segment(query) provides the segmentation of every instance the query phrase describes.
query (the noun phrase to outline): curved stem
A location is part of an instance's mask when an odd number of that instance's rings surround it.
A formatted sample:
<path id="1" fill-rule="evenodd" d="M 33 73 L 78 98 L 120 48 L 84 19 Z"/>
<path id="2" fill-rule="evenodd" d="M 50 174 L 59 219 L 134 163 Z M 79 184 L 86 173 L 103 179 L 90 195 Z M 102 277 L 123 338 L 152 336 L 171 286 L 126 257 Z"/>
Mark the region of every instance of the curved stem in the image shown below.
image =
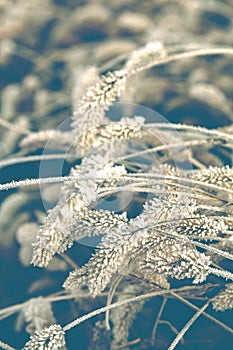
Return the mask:
<path id="1" fill-rule="evenodd" d="M 214 136 L 223 140 L 226 140 L 233 141 L 233 135 L 220 131 L 216 129 L 208 129 L 204 127 L 184 124 L 174 123 L 150 123 L 152 124 L 147 124 L 143 125 L 143 128 L 147 129 L 147 127 L 151 133 L 151 128 L 153 128 L 163 130 L 167 130 L 186 131 L 196 132 L 200 134 L 205 134 L 209 136 Z"/>
<path id="2" fill-rule="evenodd" d="M 108 309 L 110 310 L 118 307 L 124 305 L 141 300 L 157 296 L 168 294 L 171 290 L 161 290 L 163 291 L 153 292 L 146 294 L 141 295 L 127 299 L 119 301 L 108 306 L 103 307 L 93 311 L 83 316 L 82 316 L 63 327 L 64 332 L 65 331 L 69 330 L 83 322 L 95 316 L 107 311 Z M 172 291 L 179 291 L 179 289 L 175 289 Z"/>
<path id="3" fill-rule="evenodd" d="M 150 62 L 147 64 L 136 69 L 128 75 L 133 75 L 145 70 L 159 65 L 164 64 L 181 59 L 201 56 L 218 55 L 228 55 L 233 56 L 233 48 L 229 47 L 213 47 L 211 48 L 205 48 L 193 49 L 190 51 L 183 52 L 179 53 L 169 54 L 159 58 L 158 58 L 157 53 L 156 51 L 155 60 Z"/>
<path id="4" fill-rule="evenodd" d="M 39 301 L 41 302 L 56 302 L 68 300 L 72 299 L 85 298 L 90 298 L 90 294 L 86 293 L 80 293 L 78 294 L 73 294 L 57 295 L 53 295 L 45 297 L 44 298 Z M 0 310 L 0 320 L 2 320 L 16 313 L 22 309 L 27 303 L 29 301 L 27 301 L 20 304 L 16 304 L 11 306 L 6 307 Z M 108 293 L 104 292 L 100 294 L 99 297 L 108 296 Z M 122 293 L 119 293 L 119 295 L 122 295 Z M 116 294 L 117 295 L 118 295 L 117 291 Z"/>
<path id="5" fill-rule="evenodd" d="M 112 300 L 117 287 L 121 281 L 123 277 L 120 274 L 116 279 L 111 286 L 110 290 L 109 291 L 106 305 L 107 307 L 111 305 Z M 105 318 L 106 328 L 108 330 L 110 330 L 109 317 L 109 309 L 107 309 Z"/>
<path id="6" fill-rule="evenodd" d="M 0 161 L 0 168 L 6 167 L 6 166 L 18 164 L 22 163 L 26 163 L 31 162 L 48 160 L 61 159 L 65 159 L 65 154 L 53 154 L 43 155 L 44 154 L 40 155 L 26 156 L 21 157 L 5 159 L 4 161 L 4 159 Z"/>
<path id="7" fill-rule="evenodd" d="M 191 141 L 184 141 L 176 143 L 170 143 L 161 145 L 151 148 L 145 149 L 147 150 L 140 151 L 120 157 L 115 158 L 114 161 L 118 162 L 123 160 L 132 158 L 148 154 L 148 153 L 152 153 L 159 152 L 164 150 L 168 150 L 178 148 L 180 152 L 180 148 L 184 148 L 184 151 L 186 147 L 193 147 L 197 145 L 201 145 L 209 143 L 209 140 L 193 140 Z"/>

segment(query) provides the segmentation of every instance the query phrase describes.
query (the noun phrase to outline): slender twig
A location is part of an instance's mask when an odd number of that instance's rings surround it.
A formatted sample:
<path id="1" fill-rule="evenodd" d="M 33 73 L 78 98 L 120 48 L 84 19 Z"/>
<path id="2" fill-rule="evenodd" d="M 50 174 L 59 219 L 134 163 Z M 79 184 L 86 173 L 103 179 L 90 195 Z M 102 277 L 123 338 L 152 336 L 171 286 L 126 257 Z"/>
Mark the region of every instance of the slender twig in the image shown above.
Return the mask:
<path id="1" fill-rule="evenodd" d="M 167 297 L 166 295 L 163 299 L 162 303 L 159 310 L 158 314 L 156 318 L 156 320 L 154 324 L 153 331 L 152 329 L 151 341 L 154 346 L 155 342 L 155 339 L 158 326 L 160 322 L 161 317 L 167 302 Z"/>
<path id="2" fill-rule="evenodd" d="M 13 158 L 5 159 L 0 161 L 0 168 L 2 168 L 8 166 L 17 164 L 33 162 L 38 161 L 52 160 L 59 159 L 66 159 L 66 155 L 64 154 L 43 154 L 41 155 L 25 156 Z"/>
<path id="3" fill-rule="evenodd" d="M 203 312 L 203 316 L 204 316 L 212 321 L 224 329 L 232 334 L 233 334 L 233 329 L 228 326 L 219 320 L 217 319 L 213 316 L 205 312 Z M 185 304 L 189 306 L 190 307 L 195 310 L 199 310 L 199 308 L 195 305 L 190 302 L 186 299 L 184 298 L 179 294 L 172 291 L 171 292 L 170 294 L 181 301 Z"/>
<path id="4" fill-rule="evenodd" d="M 118 350 L 123 349 L 129 347 L 127 346 L 135 345 L 141 342 L 141 339 L 139 338 L 137 338 L 133 340 L 128 342 L 127 343 L 113 348 L 113 350 Z"/>
<path id="5" fill-rule="evenodd" d="M 80 267 L 75 263 L 73 259 L 72 259 L 65 253 L 60 253 L 60 255 L 64 261 L 70 265 L 70 266 L 74 268 L 75 269 Z"/>
<path id="6" fill-rule="evenodd" d="M 118 307 L 124 305 L 141 300 L 167 294 L 169 293 L 169 290 L 163 290 L 161 291 L 153 292 L 146 294 L 141 295 L 127 299 L 119 301 L 108 306 L 103 307 L 93 311 L 83 316 L 82 316 L 63 327 L 64 332 L 65 331 L 69 330 L 78 325 L 89 319 L 102 313 L 109 309 L 110 310 Z M 177 291 L 180 289 L 175 289 L 172 291 Z"/>
<path id="7" fill-rule="evenodd" d="M 8 183 L 4 184 L 0 184 L 0 191 L 12 189 L 20 187 L 25 187 L 38 185 L 47 184 L 59 183 L 67 181 L 71 180 L 70 179 L 70 177 L 64 176 L 62 177 L 51 177 L 35 179 L 26 179 L 18 181 L 14 181 L 14 180 Z"/>
<path id="8" fill-rule="evenodd" d="M 186 324 L 173 341 L 169 347 L 168 350 L 174 350 L 176 346 L 180 341 L 183 337 L 184 335 L 189 329 L 193 324 L 200 316 L 205 310 L 209 305 L 210 301 L 206 301 L 208 302 L 194 314 L 194 315 Z"/>
<path id="9" fill-rule="evenodd" d="M 181 53 L 168 54 L 167 56 L 159 58 L 155 54 L 155 60 L 150 62 L 150 63 L 143 65 L 135 70 L 129 75 L 133 75 L 140 72 L 153 67 L 164 64 L 174 61 L 186 58 L 196 57 L 200 56 L 219 55 L 228 55 L 233 56 L 233 49 L 230 47 L 212 47 L 208 48 L 199 48 L 188 51 L 180 52 Z"/>
<path id="10" fill-rule="evenodd" d="M 117 287 L 123 278 L 123 276 L 119 275 L 116 279 L 112 284 L 109 291 L 107 301 L 107 306 L 111 305 L 112 300 L 115 293 Z M 106 329 L 109 330 L 110 330 L 109 317 L 109 310 L 108 308 L 105 315 L 105 319 Z"/>
<path id="11" fill-rule="evenodd" d="M 177 131 L 181 130 L 182 131 L 189 131 L 210 136 L 215 136 L 215 137 L 226 141 L 227 140 L 233 142 L 233 136 L 230 134 L 220 131 L 216 129 L 208 129 L 203 127 L 190 125 L 185 124 L 167 123 L 154 123 L 152 124 L 146 124 L 145 123 L 144 128 L 148 129 L 149 131 L 154 128 L 157 130 L 161 129 L 162 130 L 172 130 L 172 129 Z M 233 53 L 233 48 L 232 51 Z"/>
<path id="12" fill-rule="evenodd" d="M 172 323 L 166 320 L 161 320 L 160 319 L 159 324 L 164 324 L 168 326 L 173 332 L 174 334 L 178 335 L 179 331 L 171 324 Z M 182 343 L 185 341 L 181 340 L 181 344 Z"/>

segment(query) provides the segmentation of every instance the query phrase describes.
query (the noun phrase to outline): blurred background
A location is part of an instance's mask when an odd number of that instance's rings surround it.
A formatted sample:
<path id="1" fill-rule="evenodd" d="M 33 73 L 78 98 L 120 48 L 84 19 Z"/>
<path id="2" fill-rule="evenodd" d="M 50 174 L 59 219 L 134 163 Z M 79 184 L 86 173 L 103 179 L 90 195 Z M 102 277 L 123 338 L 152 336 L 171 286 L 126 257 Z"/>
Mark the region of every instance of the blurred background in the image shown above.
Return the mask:
<path id="1" fill-rule="evenodd" d="M 5 159 L 22 151 L 18 144 L 28 130 L 35 131 L 55 129 L 67 118 L 72 115 L 74 104 L 72 98 L 74 88 L 85 69 L 89 66 L 97 66 L 100 74 L 122 67 L 128 56 L 133 50 L 152 41 L 158 41 L 169 47 L 176 46 L 183 48 L 196 44 L 205 45 L 233 46 L 233 0 L 188 0 L 53 0 L 0 0 L 0 159 Z M 122 97 L 122 101 L 133 102 L 150 108 L 163 115 L 169 122 L 194 124 L 214 128 L 226 128 L 232 130 L 233 113 L 232 109 L 233 83 L 232 79 L 233 61 L 229 56 L 210 56 L 181 60 L 154 68 L 135 82 L 136 86 L 135 93 L 127 93 Z M 60 290 L 69 266 L 63 261 L 49 271 L 31 267 L 29 262 L 20 260 L 21 234 L 27 230 L 36 233 L 37 224 L 43 217 L 43 205 L 39 197 L 37 188 L 29 188 L 19 192 L 14 190 L 2 193 L 0 199 L 0 308 L 21 302 L 38 295 L 46 295 Z M 231 350 L 233 346 L 232 336 L 208 320 L 201 318 L 192 328 L 185 338 L 185 343 L 178 345 L 178 349 L 197 349 L 216 350 L 222 348 Z M 174 336 L 170 328 L 161 324 L 156 345 L 152 346 L 148 340 L 153 326 L 151 322 L 151 312 L 155 315 L 162 300 L 147 302 L 145 309 L 146 318 L 140 314 L 132 330 L 131 339 L 144 338 L 143 342 L 133 345 L 131 349 L 166 349 Z M 39 176 L 39 161 L 0 168 L 0 183 Z M 13 316 L 2 322 L 0 328 L 0 339 L 8 341 L 14 346 L 21 347 L 29 337 Z M 67 323 L 84 310 L 92 309 L 99 306 L 98 301 L 86 300 L 84 306 L 60 303 L 55 310 L 61 324 Z M 77 349 L 77 342 L 81 344 L 80 349 L 95 349 L 95 345 L 91 344 L 91 322 L 71 331 L 68 346 L 70 350 Z M 166 314 L 179 330 L 194 312 L 177 302 L 172 302 L 167 305 Z M 82 246 L 82 253 L 76 258 L 76 246 L 68 253 L 80 264 L 86 261 L 92 252 L 91 248 Z M 232 327 L 232 312 L 228 311 L 222 314 L 212 313 Z M 27 155 L 41 154 L 43 149 L 35 151 L 28 149 Z M 208 164 L 217 164 L 214 156 L 208 160 Z M 64 163 L 64 174 L 69 171 L 69 164 Z M 18 333 L 13 327 L 18 324 Z M 28 222 L 34 226 L 27 227 Z"/>

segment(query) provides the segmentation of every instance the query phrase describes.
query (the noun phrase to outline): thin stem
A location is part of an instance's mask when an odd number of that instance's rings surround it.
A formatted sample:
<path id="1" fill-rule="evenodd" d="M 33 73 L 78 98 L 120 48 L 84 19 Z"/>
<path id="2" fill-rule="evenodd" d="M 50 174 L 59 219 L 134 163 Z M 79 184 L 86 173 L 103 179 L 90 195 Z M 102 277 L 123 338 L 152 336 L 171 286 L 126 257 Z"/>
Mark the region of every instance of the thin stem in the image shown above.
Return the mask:
<path id="1" fill-rule="evenodd" d="M 160 322 L 161 317 L 167 302 L 167 298 L 166 295 L 163 299 L 161 306 L 159 311 L 153 328 L 151 337 L 152 345 L 156 344 L 155 343 L 155 338 L 158 326 Z"/>
<path id="2" fill-rule="evenodd" d="M 24 187 L 38 185 L 46 184 L 59 183 L 71 180 L 71 177 L 67 176 L 62 176 L 64 177 L 51 177 L 35 179 L 26 179 L 18 181 L 14 181 L 4 184 L 0 184 L 0 191 L 12 189 L 20 187 Z"/>
<path id="3" fill-rule="evenodd" d="M 197 145 L 201 145 L 209 143 L 209 140 L 195 140 L 191 141 L 181 141 L 183 142 L 161 145 L 151 148 L 145 149 L 147 150 L 140 151 L 130 154 L 120 157 L 118 157 L 114 159 L 116 162 L 140 156 L 145 155 L 149 153 L 153 153 L 158 152 L 165 150 L 169 150 L 174 148 L 182 148 L 185 150 L 186 147 L 193 147 Z"/>
<path id="4" fill-rule="evenodd" d="M 22 126 L 14 124 L 1 118 L 0 119 L 0 126 L 1 126 L 8 129 L 9 130 L 16 132 L 16 133 L 24 135 L 29 133 L 31 131 L 27 129 L 22 127 Z"/>
<path id="5" fill-rule="evenodd" d="M 225 258 L 233 261 L 233 255 L 229 253 L 226 251 L 221 250 L 216 248 L 215 247 L 204 244 L 203 243 L 191 240 L 189 241 L 194 244 L 194 245 L 209 251 L 213 253 L 217 254 Z"/>
<path id="6" fill-rule="evenodd" d="M 16 349 L 3 342 L 0 340 L 0 346 L 2 349 L 9 350 L 16 350 Z"/>
<path id="7" fill-rule="evenodd" d="M 196 159 L 191 155 L 190 154 L 189 159 L 192 164 L 193 165 L 200 169 L 206 169 L 206 166 L 202 163 Z"/>
<path id="8" fill-rule="evenodd" d="M 217 190 L 231 194 L 233 194 L 233 190 L 219 186 L 187 178 L 183 178 L 178 176 L 146 173 L 142 174 L 133 174 L 128 174 L 120 177 L 116 176 L 117 177 L 112 176 L 112 179 L 128 181 L 130 183 L 119 187 L 108 187 L 108 191 L 104 188 L 97 193 L 100 195 L 105 195 L 111 193 L 122 191 L 130 190 L 136 192 L 155 192 L 155 189 L 146 187 L 136 187 L 135 182 L 140 186 L 144 186 L 148 184 L 148 180 L 150 180 L 150 185 L 153 184 L 158 185 L 158 180 L 174 180 L 178 182 L 175 185 L 179 186 L 179 182 L 186 183 L 191 185 L 196 184 L 211 189 Z M 23 186 L 27 186 L 44 184 L 49 183 L 68 182 L 73 181 L 78 179 L 74 176 L 64 176 L 62 177 L 52 177 L 36 179 L 27 179 L 18 181 L 14 181 L 4 184 L 0 184 L 0 190 L 6 190 L 15 188 Z M 103 181 L 106 179 L 103 177 L 99 178 Z M 88 178 L 92 179 L 92 177 L 86 177 L 86 181 Z M 98 180 L 98 177 L 95 178 Z"/>
<path id="9" fill-rule="evenodd" d="M 219 277 L 221 277 L 227 280 L 230 279 L 232 282 L 233 280 L 233 273 L 230 272 L 224 269 L 225 270 L 221 270 L 216 268 L 211 268 L 209 269 L 210 273 L 211 273 Z"/>
<path id="10" fill-rule="evenodd" d="M 197 184 L 195 185 L 203 186 L 210 189 L 223 191 L 228 193 L 233 194 L 233 190 L 213 184 L 211 184 L 204 182 L 188 178 L 181 177 L 177 176 L 157 174 L 149 173 L 144 173 L 145 177 L 143 179 L 142 174 L 128 174 L 124 176 L 122 176 L 123 179 L 132 178 L 138 178 L 142 177 L 143 180 L 148 179 L 148 178 L 153 180 L 153 178 L 160 178 L 166 180 L 174 180 L 178 182 L 183 182 L 192 185 Z"/>
<path id="11" fill-rule="evenodd" d="M 7 313 L 1 316 L 0 317 L 0 321 L 1 321 L 9 317 L 15 313 L 14 311 Z"/>
<path id="12" fill-rule="evenodd" d="M 204 134 L 208 136 L 208 137 L 213 136 L 214 136 L 222 140 L 226 141 L 226 139 L 232 142 L 233 140 L 233 136 L 230 134 L 214 129 L 208 129 L 204 127 L 184 124 L 174 123 L 153 123 L 149 124 L 145 124 L 142 128 L 148 129 L 153 135 L 153 131 L 151 131 L 151 128 L 155 128 L 157 131 L 158 129 L 165 130 L 170 130 L 172 129 L 178 131 L 189 131 L 194 132 L 194 131 L 200 134 Z"/>
<path id="13" fill-rule="evenodd" d="M 112 284 L 109 291 L 106 305 L 107 307 L 112 304 L 111 303 L 117 287 L 121 281 L 123 277 L 124 276 L 119 275 L 116 279 Z M 109 310 L 108 308 L 106 312 L 105 319 L 106 329 L 109 330 L 110 330 L 109 317 Z"/>
<path id="14" fill-rule="evenodd" d="M 229 327 L 225 324 L 220 321 L 211 315 L 205 312 L 203 312 L 203 316 L 204 316 L 212 321 L 221 327 L 225 330 L 232 334 L 233 334 L 233 329 Z M 198 307 L 187 300 L 180 295 L 171 291 L 171 293 L 169 293 L 177 299 L 181 301 L 188 306 L 195 310 L 199 310 L 199 308 Z"/>
<path id="15" fill-rule="evenodd" d="M 175 339 L 173 341 L 169 347 L 168 350 L 174 350 L 176 346 L 180 341 L 183 337 L 184 335 L 189 329 L 193 324 L 200 316 L 205 310 L 209 305 L 210 301 L 207 301 L 207 303 L 195 313 L 193 317 L 190 319 L 179 333 Z"/>
<path id="16" fill-rule="evenodd" d="M 163 291 L 153 292 L 146 294 L 141 295 L 127 299 L 119 301 L 108 306 L 103 307 L 93 311 L 83 316 L 82 316 L 63 327 L 64 332 L 65 331 L 69 330 L 83 322 L 95 316 L 107 311 L 108 309 L 110 310 L 118 307 L 124 305 L 141 300 L 157 296 L 168 294 L 171 291 L 167 290 L 161 290 Z M 179 291 L 179 289 L 174 289 L 174 291 Z"/>
<path id="17" fill-rule="evenodd" d="M 190 187 L 191 186 L 182 185 L 179 183 L 167 183 L 163 181 L 165 180 L 158 179 L 157 181 L 157 185 L 166 186 L 170 186 L 169 190 L 169 194 L 173 194 L 177 196 L 177 194 L 187 196 L 187 192 L 193 199 L 198 199 L 203 200 L 204 198 L 208 199 L 225 201 L 223 199 L 219 198 L 219 196 L 207 192 L 199 188 L 194 188 L 195 191 L 190 192 Z M 146 192 L 147 193 L 154 193 L 157 195 L 164 195 L 164 189 L 162 188 L 155 188 L 157 189 L 151 188 L 149 190 L 149 185 L 147 188 L 143 187 L 137 187 L 135 186 L 141 186 L 142 184 L 143 183 L 134 182 L 137 180 L 133 180 L 130 182 L 134 181 L 133 183 L 124 185 L 120 187 L 116 187 L 100 188 L 98 192 L 99 199 L 114 194 L 112 193 L 127 191 L 127 190 L 136 193 L 136 189 L 138 189 L 138 193 Z M 174 191 L 170 190 L 172 185 L 174 187 Z M 177 192 L 177 187 L 179 188 L 179 192 Z M 187 190 L 188 189 L 189 193 Z"/>
<path id="18" fill-rule="evenodd" d="M 81 298 L 91 298 L 91 297 L 89 293 L 80 293 L 78 294 L 73 294 L 57 295 L 53 295 L 40 299 L 40 302 L 55 302 Z M 0 320 L 2 320 L 10 316 L 24 308 L 28 301 L 27 301 L 20 304 L 13 305 L 2 309 L 0 311 Z M 99 295 L 99 297 L 104 297 L 108 296 L 108 292 L 104 292 Z M 122 292 L 116 292 L 115 295 L 122 295 Z M 127 293 L 128 296 L 131 293 Z"/>
<path id="19" fill-rule="evenodd" d="M 3 319 L 17 312 L 21 309 L 23 308 L 26 303 L 27 302 L 22 302 L 24 303 L 14 305 L 4 308 L 0 310 L 0 316 L 4 315 L 3 318 L 1 317 L 2 320 Z"/>
<path id="20" fill-rule="evenodd" d="M 174 333 L 174 334 L 178 335 L 179 331 L 171 324 L 172 323 L 166 320 L 160 320 L 159 323 L 162 324 L 166 324 Z M 185 341 L 181 340 L 181 344 L 182 343 Z"/>
<path id="21" fill-rule="evenodd" d="M 113 348 L 113 350 L 118 350 L 128 348 L 128 346 L 135 345 L 141 342 L 141 339 L 140 338 L 136 338 L 135 340 L 127 342 L 127 343 Z"/>
<path id="22" fill-rule="evenodd" d="M 66 154 L 51 154 L 43 155 L 44 154 L 40 155 L 26 156 L 21 157 L 13 158 L 2 160 L 0 162 L 0 168 L 2 168 L 8 166 L 22 163 L 26 163 L 31 162 L 48 160 L 61 159 L 65 159 Z"/>
<path id="23" fill-rule="evenodd" d="M 75 263 L 73 259 L 72 259 L 65 253 L 60 253 L 60 255 L 65 262 L 75 269 L 78 268 L 80 267 Z"/>
<path id="24" fill-rule="evenodd" d="M 154 184 L 158 185 L 158 180 L 173 180 L 178 182 L 174 184 L 179 186 L 179 183 L 183 183 L 191 186 L 196 185 L 202 186 L 208 189 L 225 192 L 231 194 L 233 194 L 233 190 L 220 186 L 192 179 L 193 178 L 186 178 L 172 175 L 168 175 L 149 173 L 136 173 L 134 174 L 130 174 L 124 175 L 120 177 L 121 183 L 122 181 L 123 180 L 128 183 L 127 185 L 130 189 L 134 184 L 134 179 L 137 179 L 137 181 L 140 185 L 145 183 L 145 182 L 151 180 L 150 185 L 154 183 Z M 123 186 L 119 187 L 115 186 L 116 187 L 108 187 L 108 191 L 110 191 L 115 192 L 120 190 L 124 190 Z M 151 190 L 147 188 L 147 192 L 151 192 Z M 118 176 L 116 180 L 119 178 Z M 114 177 L 111 178 L 114 179 Z"/>
<path id="25" fill-rule="evenodd" d="M 230 260 L 233 260 L 233 255 L 229 253 L 200 242 L 196 241 L 193 240 L 183 235 L 180 235 L 174 232 L 168 232 L 162 231 L 158 229 L 158 232 L 164 235 L 177 238 L 178 240 L 185 241 L 199 247 L 224 257 Z M 229 271 L 210 268 L 210 273 L 212 273 L 220 277 L 233 280 L 233 274 Z M 147 227 L 148 228 L 152 228 L 156 227 L 156 225 L 152 225 Z M 160 225 L 164 222 L 159 222 L 159 226 Z M 141 228 L 144 230 L 146 227 Z"/>
<path id="26" fill-rule="evenodd" d="M 162 57 L 161 58 L 155 57 L 155 58 L 154 62 L 150 62 L 147 64 L 138 68 L 130 74 L 128 76 L 133 75 L 145 70 L 153 67 L 159 65 L 167 63 L 181 59 L 195 57 L 201 56 L 216 55 L 229 55 L 233 56 L 233 49 L 230 47 L 214 47 L 212 48 L 208 48 L 192 49 L 194 50 L 178 53 L 172 54 L 168 54 L 168 56 Z"/>

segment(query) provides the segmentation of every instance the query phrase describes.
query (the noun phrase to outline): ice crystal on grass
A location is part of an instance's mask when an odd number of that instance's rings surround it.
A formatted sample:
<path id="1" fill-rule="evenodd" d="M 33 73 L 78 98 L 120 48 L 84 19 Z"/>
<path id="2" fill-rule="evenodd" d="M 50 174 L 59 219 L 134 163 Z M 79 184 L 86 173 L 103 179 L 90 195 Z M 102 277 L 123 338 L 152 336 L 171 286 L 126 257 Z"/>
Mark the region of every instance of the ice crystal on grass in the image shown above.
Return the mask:
<path id="1" fill-rule="evenodd" d="M 233 308 L 233 284 L 231 283 L 227 285 L 226 284 L 225 290 L 221 291 L 214 299 L 213 302 L 213 308 L 218 311 L 222 311 L 229 310 Z"/>
<path id="2" fill-rule="evenodd" d="M 23 350 L 57 350 L 62 349 L 65 345 L 65 339 L 64 335 L 65 333 L 60 325 L 53 324 L 47 328 L 44 329 L 40 331 L 36 331 L 35 334 L 31 336 L 29 341 L 24 346 Z"/>
<path id="3" fill-rule="evenodd" d="M 229 189 L 233 189 L 233 170 L 232 168 L 228 166 L 224 167 L 216 167 L 210 166 L 208 168 L 198 172 L 194 175 L 194 179 L 200 181 L 208 183 L 217 185 L 221 187 L 222 186 Z"/>
<path id="4" fill-rule="evenodd" d="M 183 217 L 194 215 L 197 206 L 195 204 L 187 206 L 187 203 L 174 205 L 172 202 L 156 199 L 146 204 L 142 213 L 134 219 L 117 226 L 113 229 L 109 230 L 103 238 L 96 252 L 85 266 L 83 278 L 78 277 L 80 272 L 77 270 L 77 279 L 75 284 L 75 272 L 70 275 L 63 286 L 68 289 L 79 288 L 83 283 L 89 287 L 90 292 L 94 295 L 100 294 L 105 288 L 116 273 L 124 275 L 134 274 L 142 276 L 147 267 L 150 272 L 145 276 L 152 279 L 153 283 L 157 280 L 158 284 L 165 285 L 163 280 L 160 284 L 158 276 L 171 277 L 178 279 L 193 278 L 193 283 L 199 283 L 204 281 L 210 272 L 211 259 L 203 253 L 200 253 L 192 243 L 188 241 L 188 235 L 186 240 L 183 240 L 182 234 L 189 232 L 189 235 L 203 239 L 202 235 L 208 230 L 204 228 L 199 237 L 197 228 L 192 232 L 192 228 L 186 228 Z M 214 230 L 217 223 L 212 228 L 213 232 L 220 232 Z M 198 217 L 197 222 L 202 223 Z M 209 231 L 206 236 L 209 238 Z"/>
<path id="5" fill-rule="evenodd" d="M 36 132 L 21 129 L 20 157 L 1 160 L 0 167 L 43 159 L 40 155 L 25 155 L 25 153 L 40 148 L 48 141 L 48 149 L 67 150 L 72 156 L 72 165 L 68 156 L 69 174 L 60 177 L 14 181 L 0 185 L 0 190 L 13 189 L 17 187 L 62 182 L 58 201 L 41 221 L 42 214 L 30 207 L 26 213 L 19 213 L 22 206 L 27 207 L 31 197 L 25 192 L 13 193 L 4 200 L 0 208 L 1 245 L 6 246 L 14 241 L 13 232 L 17 226 L 16 240 L 20 245 L 20 259 L 25 266 L 29 262 L 28 254 L 32 251 L 32 264 L 52 270 L 64 270 L 71 265 L 72 270 L 63 283 L 64 290 L 45 297 L 34 298 L 19 305 L 0 310 L 0 318 L 8 317 L 12 313 L 19 313 L 18 319 L 28 322 L 27 330 L 33 334 L 22 350 L 56 350 L 65 348 L 65 332 L 94 316 L 105 312 L 107 332 L 103 332 L 103 321 L 97 321 L 93 340 L 100 349 L 121 348 L 136 344 L 138 340 L 129 341 L 131 326 L 144 305 L 145 300 L 159 295 L 165 298 L 177 298 L 198 311 L 178 334 L 169 349 L 173 349 L 188 329 L 202 313 L 229 331 L 233 331 L 205 311 L 211 302 L 214 309 L 224 311 L 232 308 L 232 286 L 233 274 L 222 263 L 223 259 L 233 260 L 232 247 L 233 227 L 232 216 L 233 172 L 231 164 L 231 155 L 233 136 L 225 130 L 188 125 L 183 123 L 175 124 L 150 120 L 140 114 L 129 117 L 126 107 L 120 117 L 111 119 L 106 112 L 124 93 L 130 96 L 138 86 L 138 80 L 148 70 L 159 65 L 198 56 L 226 54 L 233 55 L 233 48 L 196 45 L 167 45 L 155 41 L 113 62 L 113 69 L 91 67 L 76 77 L 72 103 L 73 113 L 70 130 L 43 130 Z M 62 327 L 56 323 L 53 313 L 52 302 L 76 299 L 84 315 Z M 83 238 L 99 235 L 99 245 L 79 264 L 65 251 L 74 244 L 74 249 L 82 250 L 78 243 Z M 198 297 L 200 293 L 208 302 L 200 309 L 186 299 Z M 106 305 L 87 314 L 93 296 L 96 304 L 107 296 Z M 220 284 L 225 284 L 226 288 L 216 292 L 217 282 L 211 280 L 210 275 L 214 275 Z M 50 153 L 46 159 L 58 159 L 61 153 Z M 0 120 L 0 124 L 15 131 L 11 123 Z M 110 202 L 116 198 L 116 210 L 110 210 Z M 162 310 L 157 316 L 153 334 L 160 321 Z M 12 219 L 14 230 L 8 230 L 8 218 Z M 180 102 L 178 97 L 167 108 L 172 108 Z M 101 338 L 101 332 L 106 333 L 107 346 Z M 210 299 L 208 292 L 209 287 L 215 295 Z M 124 202 L 126 194 L 130 194 L 130 201 Z M 163 95 L 175 95 L 168 89 Z M 160 85 L 153 95 L 162 90 Z M 173 332 L 175 327 L 167 321 Z M 148 341 L 141 344 L 144 349 Z M 145 96 L 149 89 L 145 86 Z M 214 105 L 209 98 L 208 104 Z M 33 226 L 33 217 L 37 222 Z M 210 159 L 213 165 L 207 164 Z"/>
<path id="6" fill-rule="evenodd" d="M 27 301 L 23 309 L 19 315 L 17 322 L 17 328 L 18 328 L 22 325 L 20 324 L 23 318 L 26 323 L 27 323 L 27 327 L 26 329 L 28 333 L 33 334 L 37 331 L 41 331 L 43 328 L 48 327 L 52 324 L 56 322 L 55 318 L 54 317 L 51 305 L 52 304 L 40 297 L 37 298 L 33 298 Z"/>

